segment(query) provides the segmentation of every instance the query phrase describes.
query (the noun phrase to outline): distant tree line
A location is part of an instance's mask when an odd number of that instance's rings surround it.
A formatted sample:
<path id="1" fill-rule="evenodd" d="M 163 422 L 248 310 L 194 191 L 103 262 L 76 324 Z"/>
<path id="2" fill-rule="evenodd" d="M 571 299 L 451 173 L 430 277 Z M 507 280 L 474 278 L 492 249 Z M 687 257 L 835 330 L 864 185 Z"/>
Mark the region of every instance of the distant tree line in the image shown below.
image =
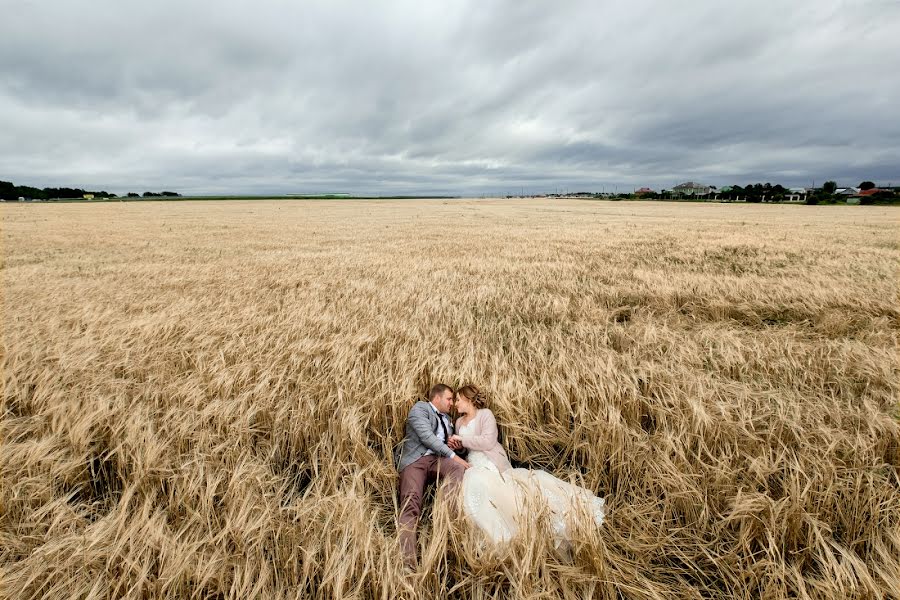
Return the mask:
<path id="1" fill-rule="evenodd" d="M 38 188 L 29 186 L 16 186 L 12 182 L 0 181 L 0 200 L 16 200 L 20 198 L 36 200 L 75 199 L 81 199 L 90 194 L 95 198 L 104 199 L 117 198 L 117 194 L 104 191 L 90 191 L 79 188 L 55 187 Z M 146 191 L 142 194 L 131 192 L 127 194 L 127 198 L 180 197 L 179 193 L 168 191 L 154 192 Z"/>
<path id="2" fill-rule="evenodd" d="M 182 197 L 179 193 L 168 191 L 154 192 L 146 191 L 139 196 L 137 193 L 131 192 L 127 193 L 127 197 L 132 198 L 142 197 L 146 198 L 153 197 Z"/>
<path id="3" fill-rule="evenodd" d="M 87 191 L 80 188 L 56 187 L 39 188 L 28 186 L 17 186 L 10 182 L 4 181 L 0 181 L 0 199 L 7 200 L 15 200 L 19 198 L 48 200 L 53 199 L 62 199 L 83 198 L 85 194 L 92 194 L 98 198 L 113 198 L 117 197 L 115 194 L 104 191 Z"/>
<path id="4" fill-rule="evenodd" d="M 720 198 L 744 198 L 748 202 L 776 202 L 783 201 L 789 192 L 788 189 L 779 184 L 774 185 L 768 183 L 764 183 L 749 184 L 746 186 L 733 185 L 727 192 L 720 192 Z"/>

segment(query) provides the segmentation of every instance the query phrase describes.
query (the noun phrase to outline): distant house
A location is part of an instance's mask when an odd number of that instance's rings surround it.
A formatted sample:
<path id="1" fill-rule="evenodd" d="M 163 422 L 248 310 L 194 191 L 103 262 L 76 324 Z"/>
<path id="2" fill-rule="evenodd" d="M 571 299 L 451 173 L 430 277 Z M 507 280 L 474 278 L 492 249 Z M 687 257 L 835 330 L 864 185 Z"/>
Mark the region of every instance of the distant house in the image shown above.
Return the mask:
<path id="1" fill-rule="evenodd" d="M 847 196 L 851 196 L 855 195 L 859 192 L 859 188 L 847 187 L 841 188 L 836 188 L 834 195 Z"/>
<path id="2" fill-rule="evenodd" d="M 890 189 L 873 188 L 865 190 L 860 190 L 855 194 L 846 198 L 846 202 L 849 204 L 856 204 L 861 203 L 864 198 L 873 197 L 880 193 L 886 193 L 886 195 L 892 194 Z"/>
<path id="3" fill-rule="evenodd" d="M 671 189 L 673 193 L 687 196 L 704 195 L 708 194 L 713 190 L 710 186 L 690 181 L 675 186 Z"/>
<path id="4" fill-rule="evenodd" d="M 804 200 L 810 191 L 804 187 L 793 187 L 788 189 L 787 200 L 789 202 L 793 202 L 800 201 Z"/>
<path id="5" fill-rule="evenodd" d="M 93 200 L 95 196 L 93 195 L 95 194 L 84 194 L 83 197 L 84 199 L 89 200 Z"/>
<path id="6" fill-rule="evenodd" d="M 873 196 L 880 192 L 887 191 L 880 188 L 873 188 L 866 190 L 860 190 L 853 188 L 849 189 L 855 189 L 855 193 L 849 194 L 842 194 L 845 198 L 846 204 L 860 204 L 864 198 Z"/>
<path id="7" fill-rule="evenodd" d="M 641 187 L 641 188 L 635 191 L 635 195 L 640 196 L 656 193 L 651 188 L 645 187 Z"/>

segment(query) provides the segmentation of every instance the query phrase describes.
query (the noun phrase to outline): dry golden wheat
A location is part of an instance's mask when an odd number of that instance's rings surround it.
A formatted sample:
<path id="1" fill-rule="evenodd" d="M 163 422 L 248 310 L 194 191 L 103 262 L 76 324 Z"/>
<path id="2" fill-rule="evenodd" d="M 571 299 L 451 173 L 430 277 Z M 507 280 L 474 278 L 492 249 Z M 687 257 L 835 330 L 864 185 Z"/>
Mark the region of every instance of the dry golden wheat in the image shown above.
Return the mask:
<path id="1" fill-rule="evenodd" d="M 900 493 L 898 208 L 719 205 L 569 201 L 274 201 L 140 203 L 3 206 L 3 384 L 0 513 L 0 595 L 11 598 L 489 598 L 900 598 Z M 412 402 L 437 381 L 476 383 L 488 392 L 512 459 L 580 482 L 606 498 L 610 517 L 599 531 L 580 523 L 570 561 L 554 554 L 539 507 L 521 539 L 506 548 L 488 548 L 440 502 L 429 503 L 420 531 L 421 571 L 404 576 L 396 536 L 396 476 L 388 460 Z"/>

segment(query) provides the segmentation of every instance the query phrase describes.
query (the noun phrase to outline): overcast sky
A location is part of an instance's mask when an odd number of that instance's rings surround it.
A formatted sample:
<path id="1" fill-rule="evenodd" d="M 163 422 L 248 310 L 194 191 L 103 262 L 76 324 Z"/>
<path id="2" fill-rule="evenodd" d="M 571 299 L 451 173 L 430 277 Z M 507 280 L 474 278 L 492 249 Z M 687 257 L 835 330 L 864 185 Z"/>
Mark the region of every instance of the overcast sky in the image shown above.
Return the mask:
<path id="1" fill-rule="evenodd" d="M 170 189 L 186 193 L 311 193 L 316 192 L 477 194 L 618 189 L 670 187 L 688 179 L 715 185 L 764 181 L 800 186 L 835 178 L 840 184 L 900 182 L 900 0 L 722 0 L 600 2 L 494 1 L 324 2 L 215 0 L 0 0 L 0 179 L 36 186 L 74 186 L 118 192 Z"/>

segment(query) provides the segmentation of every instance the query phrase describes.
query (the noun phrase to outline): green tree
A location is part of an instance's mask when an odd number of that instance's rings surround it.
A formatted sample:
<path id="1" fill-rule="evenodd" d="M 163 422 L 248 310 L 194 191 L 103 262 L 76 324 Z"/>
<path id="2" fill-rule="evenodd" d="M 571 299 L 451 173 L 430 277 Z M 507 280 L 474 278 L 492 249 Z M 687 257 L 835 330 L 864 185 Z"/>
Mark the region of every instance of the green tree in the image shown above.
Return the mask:
<path id="1" fill-rule="evenodd" d="M 36 199 L 47 199 L 48 195 L 44 191 L 40 189 L 28 186 L 19 186 L 16 188 L 18 191 L 18 196 L 27 198 Z"/>
<path id="2" fill-rule="evenodd" d="M 0 199 L 5 199 L 14 200 L 18 198 L 18 191 L 15 185 L 11 182 L 4 181 L 0 181 Z"/>
<path id="3" fill-rule="evenodd" d="M 874 183 L 870 181 L 863 181 L 858 186 L 861 191 L 872 189 L 876 187 Z"/>
<path id="4" fill-rule="evenodd" d="M 141 196 L 137 193 L 131 192 L 130 191 L 127 195 L 128 198 L 138 198 Z"/>
<path id="5" fill-rule="evenodd" d="M 827 194 L 832 194 L 836 191 L 837 185 L 835 181 L 830 180 L 823 183 L 823 191 Z"/>

